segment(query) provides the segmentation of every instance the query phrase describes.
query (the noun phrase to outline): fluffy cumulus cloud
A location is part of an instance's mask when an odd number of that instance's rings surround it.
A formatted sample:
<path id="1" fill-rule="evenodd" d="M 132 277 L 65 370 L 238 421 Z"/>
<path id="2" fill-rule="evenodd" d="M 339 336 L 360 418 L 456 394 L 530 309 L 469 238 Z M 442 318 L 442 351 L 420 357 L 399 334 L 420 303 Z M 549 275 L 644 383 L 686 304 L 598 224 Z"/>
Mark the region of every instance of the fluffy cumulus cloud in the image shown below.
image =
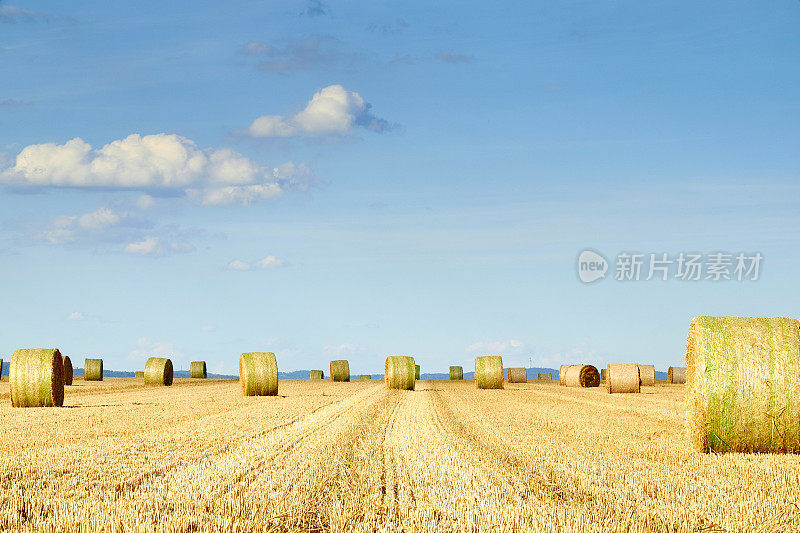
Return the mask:
<path id="1" fill-rule="evenodd" d="M 247 205 L 256 201 L 275 197 L 301 180 L 286 176 L 285 165 L 275 168 L 264 167 L 231 149 L 202 150 L 191 140 L 175 134 L 145 135 L 133 134 L 123 139 L 116 140 L 97 150 L 78 137 L 62 144 L 48 143 L 27 146 L 22 149 L 10 167 L 0 171 L 0 183 L 19 186 L 63 187 L 145 190 L 162 189 L 180 191 L 204 205 L 215 205 L 235 203 Z M 302 179 L 310 184 L 313 173 L 303 164 L 290 163 L 298 169 L 294 174 L 309 174 Z M 152 205 L 153 199 L 146 194 L 139 199 L 139 206 L 144 209 Z"/>
<path id="2" fill-rule="evenodd" d="M 340 85 L 332 85 L 322 89 L 314 95 L 303 110 L 293 116 L 267 115 L 255 119 L 246 132 L 253 137 L 281 137 L 304 136 L 341 135 L 349 133 L 358 127 L 377 132 L 389 131 L 397 127 L 372 114 L 370 105 L 358 93 L 347 90 Z"/>
<path id="3" fill-rule="evenodd" d="M 183 242 L 167 241 L 161 238 L 152 236 L 145 236 L 143 240 L 127 243 L 124 248 L 125 253 L 143 256 L 159 256 L 167 254 L 180 253 L 187 253 L 195 250 L 191 244 Z"/>
<path id="4" fill-rule="evenodd" d="M 505 341 L 479 342 L 472 343 L 464 350 L 468 353 L 493 355 L 516 354 L 520 352 L 524 345 L 521 341 L 512 339 Z"/>
<path id="5" fill-rule="evenodd" d="M 228 265 L 228 270 L 239 271 L 248 271 L 252 269 L 274 269 L 282 267 L 286 265 L 286 261 L 273 255 L 268 255 L 252 264 L 238 259 L 230 262 Z"/>

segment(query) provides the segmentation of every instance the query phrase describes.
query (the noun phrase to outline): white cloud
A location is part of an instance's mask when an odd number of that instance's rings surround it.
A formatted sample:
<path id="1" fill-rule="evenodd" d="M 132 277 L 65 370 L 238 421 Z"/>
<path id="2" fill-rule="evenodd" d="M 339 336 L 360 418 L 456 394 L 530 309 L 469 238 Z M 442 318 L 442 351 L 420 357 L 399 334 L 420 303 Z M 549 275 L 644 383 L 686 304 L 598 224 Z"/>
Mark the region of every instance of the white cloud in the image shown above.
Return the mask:
<path id="1" fill-rule="evenodd" d="M 465 350 L 467 353 L 484 354 L 496 355 L 511 354 L 518 354 L 524 345 L 521 341 L 512 339 L 505 341 L 481 342 L 476 342 L 469 345 Z"/>
<path id="2" fill-rule="evenodd" d="M 384 120 L 376 117 L 370 112 L 370 106 L 358 93 L 346 90 L 340 85 L 332 85 L 322 89 L 314 95 L 304 110 L 289 118 L 276 115 L 265 115 L 254 120 L 246 132 L 253 137 L 287 137 L 301 135 L 313 136 L 317 135 L 346 134 L 356 127 L 361 127 L 378 132 L 390 130 L 394 127 Z"/>
<path id="3" fill-rule="evenodd" d="M 75 235 L 75 231 L 62 228 L 55 228 L 57 229 L 48 230 L 43 232 L 39 235 L 39 239 L 49 242 L 51 244 L 63 244 L 74 241 L 76 239 Z"/>
<path id="4" fill-rule="evenodd" d="M 102 207 L 95 211 L 82 215 L 78 219 L 78 225 L 82 228 L 91 230 L 95 230 L 117 225 L 120 221 L 120 216 L 112 210 L 106 207 Z"/>
<path id="5" fill-rule="evenodd" d="M 246 271 L 251 269 L 250 264 L 240 260 L 234 260 L 227 265 L 230 270 L 241 271 Z"/>
<path id="6" fill-rule="evenodd" d="M 340 357 L 353 355 L 356 350 L 358 349 L 356 345 L 352 343 L 343 343 L 338 345 L 327 345 L 323 347 L 323 350 L 327 356 Z"/>
<path id="7" fill-rule="evenodd" d="M 246 206 L 258 201 L 273 198 L 282 194 L 282 189 L 278 183 L 267 183 L 267 184 L 243 186 L 231 186 L 218 188 L 200 189 L 187 189 L 187 196 L 198 201 L 203 205 L 224 205 L 238 203 L 241 205 Z"/>
<path id="8" fill-rule="evenodd" d="M 153 197 L 147 194 L 142 194 L 137 200 L 137 205 L 140 209 L 144 210 L 148 210 L 153 206 L 155 202 Z"/>
<path id="9" fill-rule="evenodd" d="M 270 255 L 256 262 L 256 267 L 263 269 L 278 268 L 284 266 L 285 261 L 272 255 Z"/>
<path id="10" fill-rule="evenodd" d="M 212 325 L 203 325 L 201 329 L 205 332 L 210 332 L 214 330 L 216 328 Z"/>
<path id="11" fill-rule="evenodd" d="M 0 7 L 0 23 L 14 23 L 18 21 L 30 22 L 39 19 L 48 19 L 47 15 L 41 12 L 25 9 L 12 5 L 4 5 Z"/>
<path id="12" fill-rule="evenodd" d="M 81 312 L 76 311 L 71 313 L 67 316 L 67 320 L 74 321 L 81 321 L 85 318 Z"/>
<path id="13" fill-rule="evenodd" d="M 141 255 L 159 255 L 162 251 L 162 244 L 160 239 L 156 237 L 147 236 L 143 241 L 128 243 L 123 250 L 127 253 Z"/>
<path id="14" fill-rule="evenodd" d="M 151 357 L 166 357 L 171 359 L 173 363 L 173 368 L 177 370 L 179 368 L 177 365 L 178 361 L 185 361 L 183 354 L 177 350 L 172 342 L 162 341 L 152 341 L 144 337 L 137 339 L 134 349 L 129 352 L 128 359 L 138 361 L 143 363 L 147 359 Z"/>

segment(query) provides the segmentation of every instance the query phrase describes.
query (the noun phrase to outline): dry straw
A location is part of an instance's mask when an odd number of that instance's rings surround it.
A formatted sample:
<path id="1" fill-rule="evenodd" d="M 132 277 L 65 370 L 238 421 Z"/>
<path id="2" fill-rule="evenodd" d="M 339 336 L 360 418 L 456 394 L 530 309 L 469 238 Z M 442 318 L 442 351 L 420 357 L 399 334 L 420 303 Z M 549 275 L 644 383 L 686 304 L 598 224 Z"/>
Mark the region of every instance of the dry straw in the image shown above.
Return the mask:
<path id="1" fill-rule="evenodd" d="M 198 378 L 207 379 L 207 366 L 205 361 L 196 361 L 190 363 L 190 378 Z"/>
<path id="2" fill-rule="evenodd" d="M 135 374 L 134 378 L 144 378 L 144 372 L 142 371 L 136 371 Z"/>
<path id="3" fill-rule="evenodd" d="M 640 386 L 655 386 L 655 370 L 654 365 L 641 365 L 640 363 L 639 368 Z"/>
<path id="4" fill-rule="evenodd" d="M 146 361 L 144 373 L 144 381 L 145 385 L 150 385 L 171 386 L 173 381 L 173 365 L 170 359 L 166 358 L 151 357 Z"/>
<path id="5" fill-rule="evenodd" d="M 278 394 L 278 371 L 276 358 L 274 353 L 270 352 L 253 352 L 251 353 L 242 353 L 240 357 L 239 366 L 239 377 L 242 392 L 244 396 L 273 396 Z"/>
<path id="6" fill-rule="evenodd" d="M 508 368 L 508 383 L 527 383 L 527 372 L 525 368 L 520 368 Z"/>
<path id="7" fill-rule="evenodd" d="M 687 352 L 686 422 L 691 446 L 700 452 L 800 452 L 800 321 L 788 318 L 754 318 L 701 316 L 692 320 L 689 330 Z"/>
<path id="8" fill-rule="evenodd" d="M 552 374 L 550 373 L 538 373 L 537 379 L 540 381 L 552 381 Z"/>
<path id="9" fill-rule="evenodd" d="M 371 380 L 372 378 L 372 376 L 370 375 L 359 375 L 359 380 Z"/>
<path id="10" fill-rule="evenodd" d="M 85 359 L 84 370 L 84 381 L 103 381 L 103 359 Z"/>
<path id="11" fill-rule="evenodd" d="M 607 377 L 606 386 L 608 393 L 639 393 L 641 384 L 640 375 L 641 366 L 633 363 L 627 364 L 608 364 L 606 374 Z"/>
<path id="12" fill-rule="evenodd" d="M 405 356 L 387 356 L 385 363 L 385 371 L 384 378 L 386 389 L 414 390 L 415 384 L 416 368 L 413 357 Z"/>
<path id="13" fill-rule="evenodd" d="M 415 379 L 419 380 L 420 378 L 420 365 L 415 365 Z"/>
<path id="14" fill-rule="evenodd" d="M 686 384 L 686 367 L 669 367 L 667 375 L 667 382 L 673 384 Z"/>
<path id="15" fill-rule="evenodd" d="M 475 381 L 477 389 L 502 389 L 504 385 L 503 366 L 501 356 L 484 356 L 475 358 Z"/>
<path id="16" fill-rule="evenodd" d="M 570 365 L 566 370 L 564 380 L 566 386 L 571 387 L 599 387 L 600 375 L 597 369 L 591 365 Z"/>
<path id="17" fill-rule="evenodd" d="M 62 356 L 62 360 L 64 381 L 64 385 L 72 385 L 73 381 L 73 369 L 72 365 L 71 360 L 68 356 Z M 0 360 L 0 365 L 2 364 L 2 360 Z"/>
<path id="18" fill-rule="evenodd" d="M 58 349 L 18 349 L 13 353 L 9 372 L 10 392 L 13 407 L 59 407 L 63 405 L 64 391 L 63 360 Z"/>
<path id="19" fill-rule="evenodd" d="M 463 380 L 463 366 L 449 366 L 449 380 Z"/>
<path id="20" fill-rule="evenodd" d="M 2 380 L 2 376 L 3 360 L 4 359 L 0 358 L 0 380 Z"/>
<path id="21" fill-rule="evenodd" d="M 561 365 L 559 371 L 559 381 L 560 385 L 562 385 L 566 386 L 566 380 L 565 382 L 566 374 L 568 369 L 573 366 L 578 366 L 576 365 Z"/>
<path id="22" fill-rule="evenodd" d="M 347 360 L 335 360 L 330 362 L 330 373 L 332 381 L 339 382 L 350 382 L 350 375 L 349 364 Z"/>
<path id="23" fill-rule="evenodd" d="M 600 377 L 601 381 L 605 381 L 607 378 L 607 369 L 605 368 L 603 368 L 599 371 L 601 372 Z"/>
<path id="24" fill-rule="evenodd" d="M 310 374 L 309 379 L 316 380 L 320 380 L 324 379 L 324 372 L 321 370 L 310 370 Z"/>

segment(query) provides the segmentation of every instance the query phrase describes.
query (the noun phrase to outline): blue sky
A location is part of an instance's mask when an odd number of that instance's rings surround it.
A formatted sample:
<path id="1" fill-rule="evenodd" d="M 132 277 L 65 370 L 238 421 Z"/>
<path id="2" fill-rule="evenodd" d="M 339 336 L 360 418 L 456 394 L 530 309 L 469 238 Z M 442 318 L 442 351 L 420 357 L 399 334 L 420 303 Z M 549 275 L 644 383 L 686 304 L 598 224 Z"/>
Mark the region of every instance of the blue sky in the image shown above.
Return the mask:
<path id="1" fill-rule="evenodd" d="M 506 365 L 556 366 L 561 363 L 654 362 L 658 370 L 681 364 L 689 321 L 696 315 L 798 316 L 800 120 L 800 3 L 699 2 L 405 2 L 401 4 L 318 1 L 198 3 L 180 2 L 42 2 L 0 1 L 0 275 L 2 288 L 0 355 L 21 347 L 56 346 L 74 359 L 101 356 L 109 369 L 134 370 L 149 356 L 172 356 L 177 369 L 203 358 L 211 371 L 234 373 L 242 351 L 272 350 L 282 370 L 324 368 L 332 358 L 348 358 L 353 373 L 380 372 L 388 354 L 412 354 L 426 371 L 445 371 L 452 363 L 471 368 L 474 355 L 503 354 Z M 758 281 L 615 281 L 614 259 L 621 253 L 760 252 L 764 258 Z M 576 274 L 576 256 L 587 247 L 599 251 L 612 263 L 606 279 L 583 285 Z"/>

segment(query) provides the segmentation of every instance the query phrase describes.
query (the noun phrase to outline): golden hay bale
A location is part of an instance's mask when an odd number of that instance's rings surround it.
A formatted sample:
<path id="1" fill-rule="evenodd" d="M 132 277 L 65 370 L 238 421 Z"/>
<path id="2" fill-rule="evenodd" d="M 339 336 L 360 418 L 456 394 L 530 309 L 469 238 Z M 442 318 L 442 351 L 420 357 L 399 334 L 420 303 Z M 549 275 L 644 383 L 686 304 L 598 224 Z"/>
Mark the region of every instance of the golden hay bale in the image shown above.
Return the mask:
<path id="1" fill-rule="evenodd" d="M 171 386 L 173 381 L 173 365 L 170 359 L 166 358 L 151 357 L 146 361 L 144 373 L 144 381 L 145 385 L 154 385 Z"/>
<path id="2" fill-rule="evenodd" d="M 415 379 L 419 380 L 420 378 L 420 365 L 415 365 Z"/>
<path id="3" fill-rule="evenodd" d="M 600 375 L 597 369 L 591 365 L 569 365 L 565 373 L 564 382 L 567 387 L 599 387 Z"/>
<path id="4" fill-rule="evenodd" d="M 449 366 L 449 380 L 463 380 L 463 366 Z"/>
<path id="5" fill-rule="evenodd" d="M 314 380 L 319 379 L 319 380 L 324 379 L 324 372 L 321 370 L 310 370 L 310 375 L 309 379 L 310 379 Z"/>
<path id="6" fill-rule="evenodd" d="M 64 390 L 63 361 L 59 349 L 18 349 L 13 353 L 9 372 L 10 392 L 13 407 L 59 407 L 63 405 Z"/>
<path id="7" fill-rule="evenodd" d="M 207 366 L 205 361 L 190 362 L 190 378 L 198 378 L 207 379 Z"/>
<path id="8" fill-rule="evenodd" d="M 689 330 L 686 358 L 687 365 L 686 420 L 690 444 L 696 450 L 703 452 L 800 452 L 800 321 L 788 318 L 755 318 L 702 316 L 692 320 Z"/>
<path id="9" fill-rule="evenodd" d="M 275 354 L 271 352 L 250 352 L 252 353 L 241 353 L 239 364 L 239 377 L 242 392 L 244 396 L 275 396 L 278 392 L 278 369 Z"/>
<path id="10" fill-rule="evenodd" d="M 475 358 L 475 381 L 477 389 L 500 389 L 504 388 L 504 382 L 502 356 L 484 356 Z"/>
<path id="11" fill-rule="evenodd" d="M 576 365 L 562 365 L 560 366 L 559 375 L 559 381 L 560 385 L 566 386 L 566 380 L 565 382 L 566 374 L 568 369 L 573 366 L 578 366 Z"/>
<path id="12" fill-rule="evenodd" d="M 611 364 L 607 365 L 606 379 L 606 388 L 609 393 L 639 393 L 641 384 L 640 375 L 641 366 L 634 363 L 628 364 Z"/>
<path id="13" fill-rule="evenodd" d="M 64 381 L 64 385 L 72 385 L 73 379 L 73 369 L 72 365 L 71 360 L 68 356 L 62 356 L 62 360 Z M 0 358 L 0 365 L 2 364 L 2 360 Z"/>
<path id="14" fill-rule="evenodd" d="M 552 381 L 552 374 L 550 373 L 538 373 L 538 375 L 537 379 L 540 381 Z"/>
<path id="15" fill-rule="evenodd" d="M 405 356 L 387 356 L 385 363 L 385 370 L 384 377 L 386 389 L 414 390 L 416 377 L 416 370 L 413 357 Z"/>
<path id="16" fill-rule="evenodd" d="M 359 380 L 370 380 L 372 379 L 371 375 L 359 375 Z"/>
<path id="17" fill-rule="evenodd" d="M 603 368 L 599 371 L 601 372 L 600 377 L 601 381 L 606 381 L 607 377 L 607 369 L 605 368 Z"/>
<path id="18" fill-rule="evenodd" d="M 520 368 L 517 367 L 513 368 L 508 368 L 508 383 L 527 383 L 527 372 L 525 368 Z"/>
<path id="19" fill-rule="evenodd" d="M 144 372 L 142 371 L 137 371 L 133 374 L 135 374 L 134 378 L 144 378 Z"/>
<path id="20" fill-rule="evenodd" d="M 84 370 L 84 381 L 103 381 L 103 359 L 85 359 Z"/>
<path id="21" fill-rule="evenodd" d="M 332 381 L 339 382 L 350 382 L 350 375 L 349 364 L 347 360 L 335 360 L 330 362 L 330 373 Z"/>
<path id="22" fill-rule="evenodd" d="M 654 365 L 641 365 L 640 363 L 639 368 L 640 386 L 655 386 L 655 370 Z"/>
<path id="23" fill-rule="evenodd" d="M 667 375 L 667 382 L 674 384 L 686 384 L 686 367 L 669 367 Z"/>

